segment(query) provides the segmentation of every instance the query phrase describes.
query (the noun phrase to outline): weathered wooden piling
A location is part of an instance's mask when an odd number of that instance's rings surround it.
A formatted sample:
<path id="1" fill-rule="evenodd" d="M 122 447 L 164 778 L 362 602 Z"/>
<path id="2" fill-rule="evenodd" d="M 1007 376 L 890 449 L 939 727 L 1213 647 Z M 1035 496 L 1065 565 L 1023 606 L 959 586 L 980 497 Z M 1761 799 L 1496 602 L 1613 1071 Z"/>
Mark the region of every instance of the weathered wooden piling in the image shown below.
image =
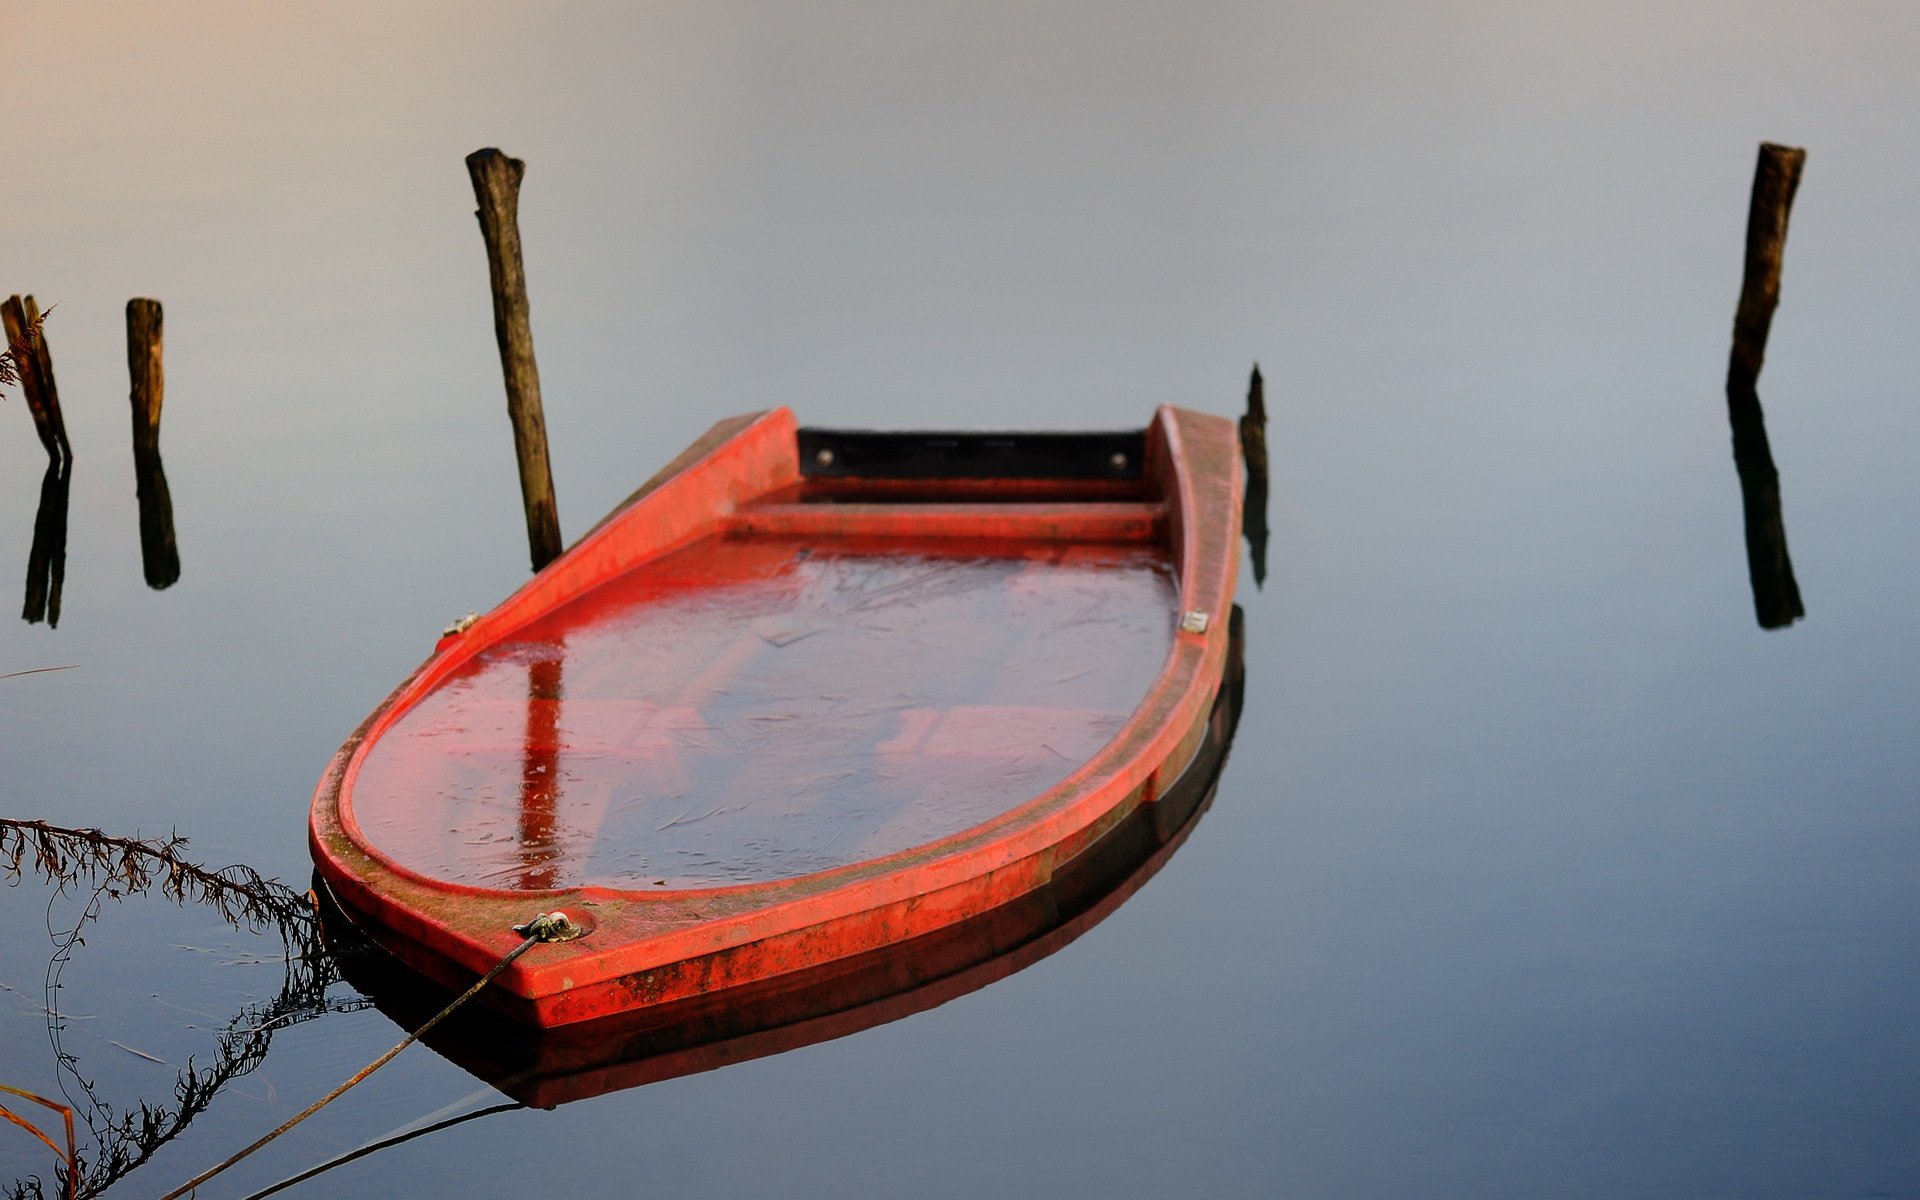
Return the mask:
<path id="1" fill-rule="evenodd" d="M 38 436 L 51 459 L 57 462 L 71 458 L 71 448 L 67 436 L 41 313 L 32 295 L 13 295 L 0 304 L 0 318 L 19 379 L 23 397 L 33 418 Z"/>
<path id="2" fill-rule="evenodd" d="M 1265 432 L 1267 419 L 1263 394 L 1263 380 L 1257 362 L 1253 367 L 1249 383 L 1246 413 L 1239 419 L 1239 434 L 1245 468 L 1242 529 L 1250 551 L 1256 588 L 1263 588 L 1269 533 L 1267 514 L 1269 473 Z"/>
<path id="3" fill-rule="evenodd" d="M 130 398 L 136 438 L 147 436 L 156 437 L 164 400 L 163 309 L 157 300 L 136 298 L 128 301 L 126 308 L 127 343 L 130 380 Z"/>
<path id="4" fill-rule="evenodd" d="M 517 220 L 518 192 L 525 168 L 524 162 L 507 156 L 497 149 L 483 148 L 465 158 L 476 197 L 478 218 L 487 249 L 496 331 L 513 430 L 533 569 L 537 572 L 561 553 L 562 548 L 533 341 Z"/>
<path id="5" fill-rule="evenodd" d="M 1783 256 L 1791 208 L 1805 161 L 1805 150 L 1764 142 L 1760 147 L 1750 201 L 1743 286 L 1736 312 L 1726 386 L 1735 460 L 1742 491 L 1747 555 L 1756 619 L 1765 630 L 1786 627 L 1805 614 L 1786 544 L 1777 470 L 1772 459 L 1757 389 L 1772 319 L 1779 300 Z"/>
<path id="6" fill-rule="evenodd" d="M 137 298 L 127 301 L 126 316 L 132 434 L 144 578 L 157 591 L 178 581 L 180 568 L 170 496 L 159 451 L 159 430 L 164 398 L 163 309 L 157 299 Z"/>

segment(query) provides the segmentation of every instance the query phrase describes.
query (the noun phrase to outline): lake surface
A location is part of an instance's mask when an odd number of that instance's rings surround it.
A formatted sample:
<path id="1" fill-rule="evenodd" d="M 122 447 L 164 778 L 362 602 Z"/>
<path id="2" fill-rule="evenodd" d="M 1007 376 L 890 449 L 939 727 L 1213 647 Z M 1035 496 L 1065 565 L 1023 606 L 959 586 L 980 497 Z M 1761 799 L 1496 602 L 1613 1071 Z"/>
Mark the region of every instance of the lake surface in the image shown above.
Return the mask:
<path id="1" fill-rule="evenodd" d="M 1233 416 L 1258 359 L 1271 417 L 1270 567 L 1261 590 L 1245 570 L 1246 709 L 1213 805 L 1157 876 L 1069 946 L 987 987 L 866 1032 L 556 1107 L 499 1112 L 370 1154 L 285 1194 L 815 1196 L 1920 1196 L 1920 470 L 1920 403 L 1920 18 L 1910 4 L 952 5 L 838 5 L 17 7 L 0 53 L 11 93 L 0 289 L 39 298 L 74 451 L 59 624 L 0 624 L 0 672 L 73 667 L 0 680 L 1 815 L 190 841 L 187 857 L 307 887 L 306 804 L 329 754 L 460 613 L 488 607 L 526 578 L 527 549 L 465 154 L 492 145 L 528 161 L 520 219 L 563 531 L 573 538 L 720 417 L 782 403 L 819 426 L 1119 428 L 1170 402 Z M 45 1015 L 56 931 L 80 921 L 86 890 L 57 895 L 31 875 L 0 895 L 0 1083 L 78 1099 L 84 1078 L 116 1114 L 166 1104 L 186 1063 L 248 1065 L 111 1195 L 160 1195 L 278 1124 L 398 1040 L 398 1028 L 341 981 L 256 1040 L 291 981 L 281 939 L 148 894 L 106 899 L 58 974 L 59 1037 Z M 1806 620 L 1779 632 L 1755 626 L 1722 388 L 1756 144 L 1808 148 L 1761 391 Z M 491 1085 L 421 1046 L 199 1194 L 241 1197 L 363 1144 L 502 1103 Z M 122 314 L 132 296 L 165 304 L 166 400 L 160 440 L 178 537 L 179 581 L 154 590 L 143 572 Z M 0 403 L 0 562 L 25 575 L 46 461 L 14 393 Z M 0 1125 L 0 1181 L 53 1174 L 51 1151 Z"/>

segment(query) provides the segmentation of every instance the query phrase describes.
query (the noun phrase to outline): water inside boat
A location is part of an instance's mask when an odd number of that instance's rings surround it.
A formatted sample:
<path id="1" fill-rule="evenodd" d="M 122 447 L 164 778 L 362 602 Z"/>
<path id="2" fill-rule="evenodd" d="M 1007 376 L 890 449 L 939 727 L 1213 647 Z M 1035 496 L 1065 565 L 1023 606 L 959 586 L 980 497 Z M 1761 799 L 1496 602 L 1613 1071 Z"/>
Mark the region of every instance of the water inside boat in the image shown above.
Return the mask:
<path id="1" fill-rule="evenodd" d="M 452 882 L 520 891 L 580 886 L 703 888 L 786 879 L 904 850 L 967 829 L 1043 793 L 1088 760 L 1118 732 L 1165 662 L 1173 635 L 1177 588 L 1162 547 L 1145 545 L 715 535 L 628 572 L 554 610 L 481 653 L 416 704 L 370 748 L 353 789 L 353 814 L 371 845 L 411 869 Z"/>

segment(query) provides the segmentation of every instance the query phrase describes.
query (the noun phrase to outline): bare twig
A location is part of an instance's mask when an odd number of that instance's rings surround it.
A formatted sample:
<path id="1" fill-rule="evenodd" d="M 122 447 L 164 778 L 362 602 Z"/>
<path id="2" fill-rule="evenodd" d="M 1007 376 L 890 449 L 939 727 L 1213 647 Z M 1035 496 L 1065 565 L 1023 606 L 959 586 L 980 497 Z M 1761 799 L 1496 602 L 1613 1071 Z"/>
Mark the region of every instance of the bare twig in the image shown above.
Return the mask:
<path id="1" fill-rule="evenodd" d="M 310 924 L 313 919 L 305 894 L 266 878 L 242 864 L 213 869 L 186 861 L 179 853 L 188 840 L 175 834 L 158 841 L 110 836 L 96 829 L 68 829 L 40 821 L 0 818 L 0 873 L 10 881 L 19 880 L 26 865 L 61 888 L 80 882 L 106 882 L 109 896 L 147 891 L 157 884 L 163 895 L 178 902 L 210 903 L 228 922 L 242 921 L 258 929 L 267 925 Z"/>
<path id="2" fill-rule="evenodd" d="M 55 306 L 51 306 L 28 323 L 17 338 L 9 330 L 7 349 L 0 353 L 0 387 L 21 385 L 22 379 L 21 372 L 33 370 L 33 350 L 40 337 L 42 325 Z"/>

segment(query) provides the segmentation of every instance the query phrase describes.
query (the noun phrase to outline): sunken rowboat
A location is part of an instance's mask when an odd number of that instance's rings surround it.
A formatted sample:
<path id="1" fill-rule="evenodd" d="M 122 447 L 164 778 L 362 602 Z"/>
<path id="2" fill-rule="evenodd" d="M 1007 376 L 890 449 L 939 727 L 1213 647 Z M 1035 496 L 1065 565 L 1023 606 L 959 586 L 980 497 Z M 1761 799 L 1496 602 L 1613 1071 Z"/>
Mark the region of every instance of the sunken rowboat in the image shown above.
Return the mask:
<path id="1" fill-rule="evenodd" d="M 465 987 L 522 943 L 515 927 L 559 909 L 584 935 L 527 950 L 480 997 L 515 1020 L 549 1028 L 662 1006 L 820 969 L 1018 904 L 1143 820 L 1205 751 L 1228 661 L 1242 484 L 1237 429 L 1228 420 L 1163 406 L 1146 429 L 1113 433 L 886 433 L 799 428 L 785 408 L 723 421 L 500 606 L 452 631 L 342 746 L 320 780 L 309 835 L 318 874 L 343 914 L 405 964 L 447 986 Z"/>
<path id="2" fill-rule="evenodd" d="M 1235 606 L 1225 684 L 1216 698 L 1206 739 L 1194 760 L 1152 803 L 1141 805 L 1100 839 L 1097 852 L 1084 852 L 1056 867 L 1047 883 L 1015 900 L 917 937 L 758 983 L 547 1030 L 517 1030 L 509 1019 L 474 1005 L 435 1022 L 453 995 L 367 942 L 321 891 L 320 928 L 345 980 L 399 1026 L 419 1033 L 428 1047 L 525 1106 L 545 1108 L 797 1049 L 917 1014 L 1010 976 L 1061 950 L 1112 914 L 1154 877 L 1186 840 L 1210 805 L 1236 729 L 1244 685 L 1242 614 Z"/>

